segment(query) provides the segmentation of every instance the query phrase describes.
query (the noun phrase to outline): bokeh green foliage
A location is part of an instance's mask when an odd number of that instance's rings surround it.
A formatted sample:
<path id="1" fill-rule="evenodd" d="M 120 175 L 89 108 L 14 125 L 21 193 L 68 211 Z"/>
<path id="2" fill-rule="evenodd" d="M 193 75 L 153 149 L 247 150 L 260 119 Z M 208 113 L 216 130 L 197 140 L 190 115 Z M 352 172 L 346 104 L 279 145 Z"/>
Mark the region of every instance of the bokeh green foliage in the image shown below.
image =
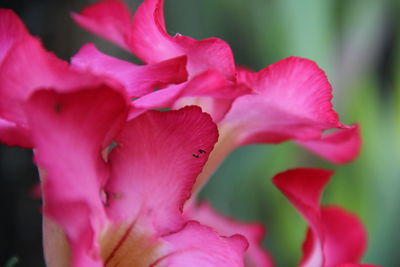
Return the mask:
<path id="1" fill-rule="evenodd" d="M 262 221 L 268 229 L 265 245 L 272 253 L 278 266 L 295 266 L 299 259 L 301 243 L 305 233 L 305 224 L 302 219 L 271 183 L 271 177 L 279 171 L 301 166 L 330 168 L 336 171 L 324 195 L 324 203 L 341 205 L 359 215 L 368 229 L 369 235 L 368 251 L 362 261 L 387 266 L 399 266 L 400 257 L 396 250 L 400 245 L 400 208 L 398 208 L 400 184 L 400 76 L 400 37 L 399 5 L 397 1 L 355 0 L 351 1 L 319 0 L 201 0 L 169 0 L 165 3 L 167 26 L 170 34 L 180 33 L 200 39 L 213 36 L 222 38 L 232 46 L 237 63 L 258 70 L 289 55 L 306 57 L 316 61 L 326 72 L 334 88 L 334 105 L 344 123 L 358 122 L 361 126 L 363 138 L 363 147 L 359 158 L 352 163 L 342 166 L 336 166 L 323 161 L 291 144 L 250 146 L 238 149 L 226 160 L 202 192 L 201 197 L 207 199 L 221 212 L 244 221 Z"/>

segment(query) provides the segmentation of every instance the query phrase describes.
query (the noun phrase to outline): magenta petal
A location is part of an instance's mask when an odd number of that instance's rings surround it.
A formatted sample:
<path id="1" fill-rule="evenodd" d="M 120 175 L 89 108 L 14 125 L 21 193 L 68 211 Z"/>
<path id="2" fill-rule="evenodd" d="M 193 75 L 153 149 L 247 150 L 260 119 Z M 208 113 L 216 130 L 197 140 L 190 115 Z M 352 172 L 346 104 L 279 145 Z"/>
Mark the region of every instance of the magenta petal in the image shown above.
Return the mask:
<path id="1" fill-rule="evenodd" d="M 235 84 L 226 80 L 220 72 L 212 70 L 208 70 L 194 77 L 190 80 L 184 83 L 153 92 L 142 97 L 132 103 L 133 110 L 132 108 L 131 116 L 133 117 L 137 114 L 149 109 L 162 108 L 179 108 L 188 105 L 196 105 L 201 106 L 202 110 L 210 114 L 215 122 L 217 122 L 226 114 L 235 98 L 244 94 L 249 93 L 249 88 Z"/>
<path id="2" fill-rule="evenodd" d="M 116 130 L 125 120 L 127 103 L 121 94 L 104 87 L 91 90 L 83 90 L 73 93 L 60 94 L 53 91 L 40 90 L 34 93 L 28 102 L 27 111 L 35 147 L 35 160 L 42 173 L 44 208 L 44 214 L 56 222 L 64 231 L 70 243 L 73 254 L 73 261 L 78 267 L 81 260 L 90 260 L 85 257 L 91 257 L 91 261 L 98 262 L 98 249 L 97 244 L 100 230 L 106 222 L 106 217 L 102 194 L 102 188 L 109 176 L 109 170 L 101 156 L 103 150 Z"/>
<path id="3" fill-rule="evenodd" d="M 324 262 L 323 243 L 323 233 L 321 221 L 321 217 L 319 204 L 322 192 L 329 179 L 333 172 L 319 169 L 293 169 L 276 175 L 272 180 L 277 187 L 288 199 L 302 215 L 309 225 L 312 232 L 307 235 L 312 237 L 310 237 L 303 247 L 303 257 L 301 261 L 301 267 L 322 267 Z"/>
<path id="4" fill-rule="evenodd" d="M 215 231 L 208 227 L 200 225 L 199 223 L 191 221 L 187 223 L 183 229 L 173 234 L 164 237 L 164 240 L 170 243 L 170 254 L 160 259 L 152 265 L 157 266 L 172 266 L 176 267 L 199 266 L 206 267 L 225 266 L 236 267 L 243 266 L 243 257 L 248 244 L 245 238 L 239 235 L 235 235 L 230 237 L 220 237 Z"/>
<path id="5" fill-rule="evenodd" d="M 116 221 L 130 221 L 137 218 L 142 225 L 146 225 L 160 233 L 175 231 L 180 228 L 183 221 L 181 214 L 184 202 L 190 197 L 192 188 L 196 178 L 201 171 L 218 137 L 218 132 L 216 126 L 212 121 L 209 115 L 201 112 L 200 108 L 193 106 L 174 111 L 164 112 L 149 111 L 128 122 L 120 134 L 115 140 L 118 144 L 111 152 L 109 158 L 112 168 L 110 184 L 106 187 L 110 197 L 109 210 L 111 218 Z"/>
<path id="6" fill-rule="evenodd" d="M 30 132 L 27 128 L 22 127 L 14 123 L 0 118 L 0 142 L 6 144 L 10 146 L 19 146 L 23 147 L 28 148 L 32 147 Z"/>
<path id="7" fill-rule="evenodd" d="M 333 267 L 345 262 L 358 262 L 364 253 L 365 251 L 367 241 L 366 238 L 366 232 L 363 225 L 359 219 L 354 215 L 341 208 L 333 206 L 328 206 L 321 209 L 321 227 L 324 256 L 324 267 Z M 306 255 L 315 255 L 321 253 L 312 245 L 322 240 L 318 236 L 317 238 L 315 229 L 308 228 L 307 236 L 303 244 L 304 258 L 303 264 L 306 266 L 312 266 L 306 259 Z"/>
<path id="8" fill-rule="evenodd" d="M 139 7 L 134 15 L 129 41 L 129 45 L 135 55 L 147 63 L 154 63 L 178 56 L 184 55 L 184 51 L 178 46 L 175 43 L 172 39 L 166 32 L 164 21 L 163 5 L 163 1 L 155 0 L 145 0 Z"/>
<path id="9" fill-rule="evenodd" d="M 239 98 L 234 102 L 230 111 L 222 122 L 233 130 L 239 144 L 260 143 L 277 143 L 291 139 L 300 140 L 310 140 L 320 138 L 321 132 L 326 129 L 342 127 L 338 120 L 337 114 L 333 111 L 331 102 L 332 90 L 324 72 L 312 61 L 300 58 L 290 57 L 276 63 L 257 73 L 251 73 L 241 70 L 238 75 L 238 81 L 247 85 L 256 92 L 251 95 L 246 95 Z"/>
<path id="10" fill-rule="evenodd" d="M 30 35 L 27 30 L 16 14 L 12 10 L 4 9 L 0 9 L 0 63 L 1 63 L 11 47 L 20 39 Z"/>
<path id="11" fill-rule="evenodd" d="M 20 40 L 11 48 L 9 53 L 4 59 L 3 63 L 0 68 L 0 117 L 11 122 L 15 123 L 20 127 L 26 127 L 27 122 L 25 116 L 24 107 L 27 99 L 31 93 L 38 89 L 51 88 L 60 91 L 69 91 L 81 88 L 90 88 L 98 85 L 104 81 L 92 75 L 71 70 L 68 63 L 57 58 L 51 53 L 45 51 L 39 41 L 31 37 Z"/>
<path id="12" fill-rule="evenodd" d="M 136 98 L 151 92 L 157 87 L 175 83 L 179 83 L 183 82 L 187 79 L 186 64 L 186 57 L 175 58 L 155 64 L 140 66 L 121 60 L 106 55 L 97 50 L 93 44 L 86 44 L 72 59 L 72 63 L 73 67 L 99 75 L 103 75 L 108 76 L 118 81 L 124 86 L 128 93 L 129 97 Z"/>
<path id="13" fill-rule="evenodd" d="M 132 108 L 130 112 L 129 118 L 133 118 L 150 109 L 175 108 L 179 108 L 188 105 L 193 104 L 199 105 L 199 101 L 195 101 L 200 97 L 206 96 L 209 100 L 209 106 L 217 100 L 212 97 L 219 94 L 226 81 L 218 72 L 212 71 L 210 70 L 196 76 L 190 80 L 184 83 L 166 88 L 147 94 L 132 102 Z M 214 114 L 211 109 L 203 110 L 208 113 L 213 117 Z M 194 101 L 185 101 L 185 97 L 189 98 Z M 185 102 L 189 102 L 186 105 Z"/>
<path id="14" fill-rule="evenodd" d="M 338 207 L 331 206 L 319 208 L 319 200 L 322 192 L 332 173 L 330 171 L 315 169 L 294 169 L 276 175 L 273 179 L 275 184 L 303 216 L 309 224 L 306 238 L 303 244 L 303 257 L 301 261 L 301 266 L 314 267 L 333 267 L 339 264 L 350 262 L 357 262 L 364 253 L 366 245 L 366 233 L 364 227 L 358 218 L 354 215 Z"/>
<path id="15" fill-rule="evenodd" d="M 131 33 L 130 31 L 129 45 L 133 52 L 146 63 L 153 63 L 183 55 L 187 55 L 188 59 L 188 72 L 191 77 L 209 69 L 214 69 L 220 71 L 226 78 L 234 80 L 235 69 L 232 51 L 227 43 L 222 40 L 216 38 L 212 38 L 199 41 L 178 34 L 174 37 L 169 36 L 166 31 L 165 27 L 163 9 L 163 0 L 145 0 L 135 13 Z"/>
<path id="16" fill-rule="evenodd" d="M 333 267 L 340 263 L 349 262 L 358 262 L 364 253 L 366 248 L 367 239 L 367 235 L 363 225 L 358 217 L 338 207 L 331 206 L 327 207 L 323 207 L 321 211 L 321 218 L 323 227 L 324 237 L 325 267 Z"/>
<path id="17" fill-rule="evenodd" d="M 241 84 L 234 83 L 227 80 L 220 72 L 213 70 L 208 70 L 192 78 L 185 88 L 183 93 L 173 106 L 175 108 L 182 107 L 186 105 L 196 105 L 201 106 L 202 110 L 210 114 L 216 124 L 221 121 L 230 109 L 236 98 L 243 95 L 251 93 L 251 89 Z"/>
<path id="18" fill-rule="evenodd" d="M 320 169 L 293 169 L 278 174 L 272 179 L 275 185 L 288 199 L 305 218 L 311 224 L 318 224 L 320 210 L 319 206 L 322 193 L 323 190 L 333 173 L 334 172 Z"/>
<path id="19" fill-rule="evenodd" d="M 10 49 L 13 54 L 13 47 L 22 40 L 27 40 L 31 37 L 23 24 L 16 14 L 12 10 L 4 9 L 0 9 L 0 65 L 2 64 L 5 58 L 10 57 Z M 29 148 L 32 146 L 29 131 L 26 127 L 26 125 L 21 125 L 12 120 L 6 119 L 0 114 L 0 142 L 13 146 L 15 145 Z M 8 75 L 0 77 L 3 79 L 8 79 Z M 15 105 L 15 103 L 10 103 L 11 105 Z M 5 88 L 6 90 L 10 90 L 9 88 Z M 2 94 L 0 99 L 4 97 Z"/>
<path id="20" fill-rule="evenodd" d="M 73 12 L 71 15 L 75 22 L 85 29 L 94 33 L 106 39 L 119 45 L 129 51 L 129 49 L 126 43 L 126 36 L 129 30 L 131 22 L 131 17 L 129 9 L 123 1 L 117 0 L 104 0 L 88 6 L 82 10 L 79 14 Z"/>
<path id="21" fill-rule="evenodd" d="M 0 67 L 0 118 L 5 121 L 10 122 L 2 130 L 3 140 L 10 131 L 14 131 L 16 135 L 12 140 L 5 140 L 7 143 L 26 146 L 32 143 L 29 134 L 26 129 L 28 129 L 24 108 L 27 99 L 31 93 L 38 89 L 51 88 L 60 91 L 69 91 L 81 88 L 90 88 L 104 82 L 113 83 L 113 82 L 90 75 L 71 70 L 69 64 L 59 59 L 51 53 L 46 51 L 38 40 L 28 34 L 22 24 L 14 14 L 6 10 L 1 10 L 0 15 L 0 37 L 4 42 L 2 54 L 4 53 Z M 23 137 L 27 139 L 21 141 L 19 137 Z M 16 125 L 12 130 L 12 124 Z"/>
<path id="22" fill-rule="evenodd" d="M 249 243 L 249 247 L 245 254 L 245 263 L 246 267 L 259 267 L 257 266 L 268 267 L 273 266 L 272 260 L 268 253 L 262 248 L 262 243 L 265 233 L 265 229 L 261 224 L 251 223 L 244 223 L 236 221 L 217 213 L 208 203 L 204 202 L 199 206 L 195 207 L 185 208 L 185 215 L 190 219 L 198 221 L 203 224 L 211 227 L 224 236 L 231 236 L 235 234 L 239 234 L 245 236 Z"/>
<path id="23" fill-rule="evenodd" d="M 176 35 L 173 39 L 180 48 L 184 51 L 188 58 L 188 64 L 187 68 L 190 76 L 195 75 L 209 69 L 215 69 L 222 73 L 228 79 L 233 81 L 235 78 L 235 70 L 233 53 L 229 45 L 223 40 L 216 38 L 210 38 L 199 41 L 191 38 L 179 35 Z"/>
<path id="24" fill-rule="evenodd" d="M 354 127 L 339 130 L 339 131 L 324 135 L 319 139 L 307 141 L 296 141 L 296 143 L 316 154 L 334 163 L 338 164 L 342 164 L 347 163 L 351 161 L 357 157 L 359 153 L 361 145 L 361 139 L 358 125 L 352 126 Z"/>
<path id="25" fill-rule="evenodd" d="M 136 100 L 132 101 L 131 105 L 131 109 L 129 113 L 129 119 L 134 118 L 147 111 L 153 109 L 157 109 L 170 108 L 183 93 L 187 85 L 191 83 L 191 81 L 185 83 L 173 86 L 160 90 L 158 90 L 143 96 Z"/>

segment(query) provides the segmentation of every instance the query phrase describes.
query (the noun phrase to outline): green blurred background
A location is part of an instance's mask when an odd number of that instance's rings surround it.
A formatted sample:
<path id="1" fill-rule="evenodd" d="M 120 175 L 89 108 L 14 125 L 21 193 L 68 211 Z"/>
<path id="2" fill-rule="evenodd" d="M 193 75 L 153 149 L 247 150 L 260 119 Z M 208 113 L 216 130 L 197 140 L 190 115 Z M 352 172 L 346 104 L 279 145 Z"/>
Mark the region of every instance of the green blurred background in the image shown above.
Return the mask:
<path id="1" fill-rule="evenodd" d="M 244 221 L 261 221 L 267 226 L 267 235 L 264 243 L 273 256 L 278 266 L 295 266 L 299 259 L 306 226 L 302 219 L 272 184 L 271 177 L 278 172 L 291 168 L 303 166 L 328 168 L 336 171 L 326 191 L 323 201 L 327 204 L 338 204 L 358 214 L 364 222 L 369 232 L 369 245 L 363 262 L 392 267 L 400 266 L 400 255 L 397 251 L 400 246 L 400 209 L 397 205 L 400 201 L 400 90 L 400 68 L 400 2 L 394 0 L 165 0 L 167 27 L 170 34 L 179 33 L 200 39 L 214 36 L 226 40 L 232 47 L 237 63 L 259 70 L 274 62 L 289 56 L 306 57 L 316 61 L 326 72 L 334 88 L 334 106 L 344 123 L 359 122 L 362 130 L 363 145 L 360 157 L 350 164 L 337 166 L 325 162 L 290 143 L 270 146 L 263 145 L 240 148 L 228 157 L 202 192 L 201 197 L 210 200 L 214 207 L 222 213 Z M 2 147 L 0 151 L 2 203 L 4 214 L 1 233 L 6 237 L 0 239 L 3 260 L 14 255 L 20 258 L 20 266 L 43 266 L 40 244 L 40 201 L 29 198 L 29 191 L 36 178 L 31 165 L 29 152 L 14 148 Z M 126 53 L 78 28 L 69 17 L 69 11 L 78 11 L 91 1 L 75 0 L 53 1 L 49 0 L 7 1 L 1 0 L 2 6 L 13 8 L 22 18 L 33 34 L 42 37 L 47 48 L 66 60 L 86 42 L 93 42 L 103 51 L 115 56 L 139 62 Z M 139 2 L 128 0 L 131 7 L 136 8 Z"/>

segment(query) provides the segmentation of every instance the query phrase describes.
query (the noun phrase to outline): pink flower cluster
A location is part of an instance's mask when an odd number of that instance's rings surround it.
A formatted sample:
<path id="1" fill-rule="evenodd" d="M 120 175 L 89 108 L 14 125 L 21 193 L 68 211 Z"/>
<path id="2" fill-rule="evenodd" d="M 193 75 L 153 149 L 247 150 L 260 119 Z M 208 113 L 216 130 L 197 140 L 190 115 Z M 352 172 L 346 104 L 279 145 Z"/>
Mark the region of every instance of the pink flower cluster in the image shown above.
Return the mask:
<path id="1" fill-rule="evenodd" d="M 39 40 L 31 35 L 12 11 L 0 9 L 0 139 L 3 143 L 34 149 L 35 161 L 41 174 L 44 220 L 44 245 L 47 266 L 75 266 L 79 267 L 114 266 L 274 266 L 271 257 L 261 246 L 264 230 L 261 225 L 237 222 L 218 214 L 206 203 L 195 205 L 196 194 L 227 155 L 237 147 L 250 144 L 272 144 L 291 141 L 334 163 L 342 164 L 356 158 L 360 145 L 358 126 L 346 126 L 341 123 L 331 105 L 332 89 L 323 71 L 312 61 L 296 57 L 284 59 L 256 73 L 236 66 L 230 46 L 220 39 L 212 38 L 199 41 L 182 35 L 170 36 L 166 31 L 163 13 L 163 0 L 145 0 L 133 16 L 122 1 L 106 0 L 91 5 L 71 17 L 82 27 L 112 42 L 140 58 L 146 64 L 137 65 L 103 54 L 92 44 L 87 44 L 67 63 L 45 50 Z M 366 231 L 356 216 L 337 206 L 320 207 L 321 193 L 333 173 L 318 169 L 294 169 L 276 175 L 272 180 L 310 225 L 303 246 L 302 267 L 371 266 L 357 263 L 363 255 L 366 244 Z M 337 129 L 329 134 L 323 134 L 327 129 Z"/>

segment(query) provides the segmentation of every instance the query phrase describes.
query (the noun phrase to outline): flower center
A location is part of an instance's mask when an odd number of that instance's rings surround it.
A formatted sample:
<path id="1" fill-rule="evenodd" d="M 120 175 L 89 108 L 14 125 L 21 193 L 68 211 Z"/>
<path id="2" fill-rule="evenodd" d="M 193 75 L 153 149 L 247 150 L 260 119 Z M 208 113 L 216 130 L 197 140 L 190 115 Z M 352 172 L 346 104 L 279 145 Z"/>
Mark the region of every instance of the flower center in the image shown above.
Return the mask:
<path id="1" fill-rule="evenodd" d="M 159 256 L 158 250 L 160 245 L 158 241 L 149 234 L 147 234 L 136 227 L 135 222 L 131 223 L 133 224 L 127 225 L 110 226 L 101 238 L 100 244 L 101 248 L 101 256 L 106 267 L 110 267 L 117 266 L 121 267 L 136 266 L 138 267 L 151 265 Z"/>

